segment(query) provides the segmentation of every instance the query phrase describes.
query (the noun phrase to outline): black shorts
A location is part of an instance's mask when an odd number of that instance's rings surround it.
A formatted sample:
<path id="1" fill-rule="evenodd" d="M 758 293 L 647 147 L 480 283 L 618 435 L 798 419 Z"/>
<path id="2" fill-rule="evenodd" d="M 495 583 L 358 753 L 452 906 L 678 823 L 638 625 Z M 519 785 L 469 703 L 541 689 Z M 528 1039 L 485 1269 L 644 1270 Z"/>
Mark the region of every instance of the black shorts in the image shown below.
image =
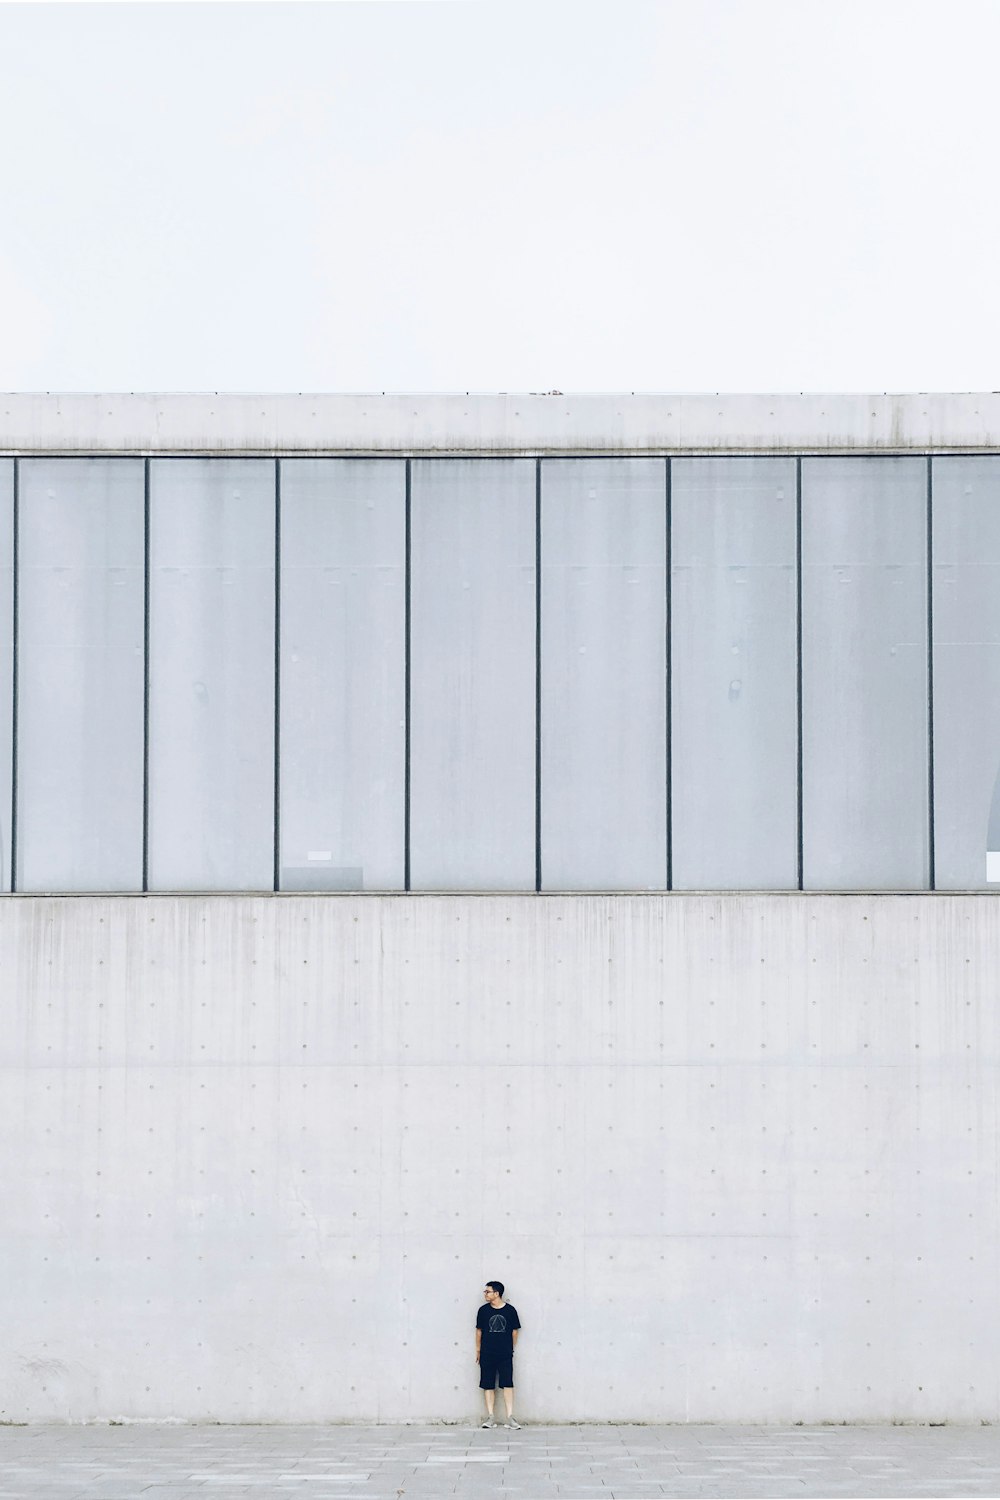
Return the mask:
<path id="1" fill-rule="evenodd" d="M 513 1355 L 508 1355 L 497 1358 L 488 1359 L 483 1355 L 480 1362 L 480 1388 L 486 1390 L 492 1390 L 498 1385 L 503 1389 L 513 1388 Z"/>

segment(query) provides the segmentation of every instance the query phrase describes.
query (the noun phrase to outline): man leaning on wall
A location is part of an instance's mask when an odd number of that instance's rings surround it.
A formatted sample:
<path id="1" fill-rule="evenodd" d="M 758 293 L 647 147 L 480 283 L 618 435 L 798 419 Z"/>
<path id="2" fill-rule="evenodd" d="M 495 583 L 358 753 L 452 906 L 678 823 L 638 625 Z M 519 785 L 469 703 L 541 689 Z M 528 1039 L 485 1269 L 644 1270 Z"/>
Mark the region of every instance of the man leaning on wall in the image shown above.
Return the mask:
<path id="1" fill-rule="evenodd" d="M 484 1393 L 486 1414 L 481 1426 L 491 1429 L 497 1425 L 494 1419 L 495 1388 L 499 1383 L 503 1394 L 508 1428 L 519 1429 L 521 1424 L 513 1417 L 513 1355 L 521 1325 L 516 1308 L 503 1300 L 504 1283 L 490 1280 L 484 1287 L 485 1302 L 478 1311 L 476 1325 L 476 1359 L 480 1369 L 480 1387 Z"/>

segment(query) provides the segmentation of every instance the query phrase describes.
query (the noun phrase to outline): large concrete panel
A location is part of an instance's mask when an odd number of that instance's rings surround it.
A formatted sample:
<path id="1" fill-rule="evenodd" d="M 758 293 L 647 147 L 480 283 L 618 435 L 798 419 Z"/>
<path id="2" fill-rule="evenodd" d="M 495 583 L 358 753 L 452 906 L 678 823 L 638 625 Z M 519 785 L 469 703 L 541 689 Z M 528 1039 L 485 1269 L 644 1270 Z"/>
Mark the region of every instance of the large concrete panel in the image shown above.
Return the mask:
<path id="1" fill-rule="evenodd" d="M 1000 393 L 862 394 L 685 394 L 681 393 L 533 394 L 508 394 L 34 394 L 0 394 L 0 453 L 318 454 L 611 454 L 986 451 L 1000 447 Z"/>
<path id="2" fill-rule="evenodd" d="M 471 1329 L 484 1275 L 503 1278 L 525 1324 L 518 1355 L 519 1408 L 529 1419 L 984 1421 L 1000 1417 L 997 1181 L 998 905 L 989 896 L 788 896 L 199 897 L 13 898 L 0 904 L 0 981 L 8 1012 L 0 1037 L 0 1157 L 5 1188 L 3 1419 L 27 1421 L 127 1417 L 239 1420 L 470 1419 L 478 1408 Z"/>

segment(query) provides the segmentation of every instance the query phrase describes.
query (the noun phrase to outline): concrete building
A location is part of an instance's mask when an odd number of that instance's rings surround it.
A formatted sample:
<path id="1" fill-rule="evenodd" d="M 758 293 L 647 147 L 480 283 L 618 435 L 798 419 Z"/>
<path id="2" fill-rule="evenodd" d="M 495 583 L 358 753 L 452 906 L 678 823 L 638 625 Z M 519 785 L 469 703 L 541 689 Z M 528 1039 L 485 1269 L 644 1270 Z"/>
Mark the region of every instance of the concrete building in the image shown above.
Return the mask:
<path id="1" fill-rule="evenodd" d="M 0 397 L 0 967 L 7 1328 L 1 1387 L 6 1421 L 132 1417 L 234 1420 L 465 1419 L 477 1410 L 472 1321 L 483 1276 L 501 1277 L 522 1316 L 518 1399 L 527 1418 L 602 1420 L 995 1420 L 998 1414 L 997 915 L 990 885 L 1000 871 L 1000 397 L 549 397 Z"/>

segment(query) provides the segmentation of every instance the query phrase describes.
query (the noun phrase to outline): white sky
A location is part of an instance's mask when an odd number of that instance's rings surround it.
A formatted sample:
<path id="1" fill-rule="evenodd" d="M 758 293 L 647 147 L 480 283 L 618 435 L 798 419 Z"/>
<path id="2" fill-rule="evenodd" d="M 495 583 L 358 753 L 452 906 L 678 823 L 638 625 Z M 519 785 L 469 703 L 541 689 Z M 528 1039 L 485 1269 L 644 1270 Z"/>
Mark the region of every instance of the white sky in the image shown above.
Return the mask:
<path id="1" fill-rule="evenodd" d="M 983 0 L 662 0 L 658 3 L 416 3 L 0 5 L 0 388 L 8 390 L 965 390 L 1000 388 L 1000 2 Z"/>

